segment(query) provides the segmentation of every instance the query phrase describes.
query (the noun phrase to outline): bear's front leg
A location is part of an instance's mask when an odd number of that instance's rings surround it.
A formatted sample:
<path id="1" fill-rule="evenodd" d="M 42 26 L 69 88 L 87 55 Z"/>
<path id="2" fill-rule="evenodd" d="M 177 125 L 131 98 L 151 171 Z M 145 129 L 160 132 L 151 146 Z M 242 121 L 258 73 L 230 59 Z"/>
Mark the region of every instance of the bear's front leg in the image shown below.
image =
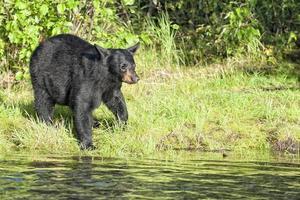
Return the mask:
<path id="1" fill-rule="evenodd" d="M 122 93 L 119 89 L 114 89 L 116 90 L 109 91 L 103 94 L 103 101 L 105 104 L 109 109 L 115 116 L 119 121 L 125 124 L 127 123 L 128 117 L 128 113 L 126 105 L 125 100 Z"/>
<path id="2" fill-rule="evenodd" d="M 76 105 L 74 109 L 74 120 L 76 132 L 78 139 L 80 143 L 80 148 L 83 149 L 88 149 L 92 150 L 96 148 L 95 147 L 93 144 L 92 139 L 92 127 L 93 123 L 92 112 L 89 108 L 89 105 L 86 103 L 81 103 Z"/>

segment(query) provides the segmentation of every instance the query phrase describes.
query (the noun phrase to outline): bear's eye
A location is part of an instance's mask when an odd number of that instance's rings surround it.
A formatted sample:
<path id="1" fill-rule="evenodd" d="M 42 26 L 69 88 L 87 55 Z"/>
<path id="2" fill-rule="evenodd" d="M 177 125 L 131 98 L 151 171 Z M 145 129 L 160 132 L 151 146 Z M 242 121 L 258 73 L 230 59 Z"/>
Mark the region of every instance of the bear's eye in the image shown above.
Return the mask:
<path id="1" fill-rule="evenodd" d="M 127 65 L 125 64 L 121 64 L 120 68 L 122 71 L 126 71 L 127 67 Z"/>

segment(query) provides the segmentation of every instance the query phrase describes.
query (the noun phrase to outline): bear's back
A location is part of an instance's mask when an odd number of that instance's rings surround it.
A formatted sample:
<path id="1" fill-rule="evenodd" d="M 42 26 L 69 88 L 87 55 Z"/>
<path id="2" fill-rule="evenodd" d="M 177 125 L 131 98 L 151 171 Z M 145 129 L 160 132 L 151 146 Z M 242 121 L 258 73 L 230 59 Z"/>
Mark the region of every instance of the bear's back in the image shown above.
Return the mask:
<path id="1" fill-rule="evenodd" d="M 94 47 L 89 43 L 76 36 L 69 34 L 61 34 L 56 36 L 55 36 L 48 39 L 40 44 L 34 51 L 31 57 L 30 63 L 30 67 L 33 68 L 40 68 L 45 67 L 50 64 L 49 62 L 53 60 L 57 61 L 62 55 L 65 56 L 78 57 L 85 50 L 89 48 Z"/>
<path id="2" fill-rule="evenodd" d="M 94 46 L 76 36 L 68 34 L 62 34 L 50 38 L 46 40 L 37 47 L 33 53 L 30 62 L 30 71 L 32 83 L 34 88 L 38 88 L 43 89 L 48 92 L 53 99 L 58 103 L 67 104 L 69 92 L 72 87 L 73 77 L 77 76 L 80 70 L 82 70 L 81 61 L 82 54 L 87 51 L 88 52 L 97 52 Z"/>
<path id="3" fill-rule="evenodd" d="M 44 73 L 52 71 L 53 73 L 57 72 L 61 72 L 68 71 L 71 67 L 75 67 L 79 62 L 79 60 L 84 52 L 91 49 L 94 49 L 94 46 L 80 38 L 76 36 L 69 34 L 62 34 L 50 38 L 40 44 L 34 51 L 31 57 L 30 62 L 30 72 L 33 77 L 38 76 L 40 73 Z"/>
<path id="4" fill-rule="evenodd" d="M 44 46 L 48 45 L 49 43 L 53 46 L 57 48 L 62 48 L 71 49 L 74 51 L 82 51 L 92 46 L 91 44 L 78 37 L 74 35 L 68 34 L 61 34 L 50 38 L 44 42 Z"/>

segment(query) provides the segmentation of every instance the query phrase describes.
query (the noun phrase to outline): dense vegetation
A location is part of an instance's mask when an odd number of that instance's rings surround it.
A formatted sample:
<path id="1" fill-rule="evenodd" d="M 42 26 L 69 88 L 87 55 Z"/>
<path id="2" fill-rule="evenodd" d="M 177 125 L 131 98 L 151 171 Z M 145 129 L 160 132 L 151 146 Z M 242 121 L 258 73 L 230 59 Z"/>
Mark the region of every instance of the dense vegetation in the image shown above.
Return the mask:
<path id="1" fill-rule="evenodd" d="M 57 0 L 33 1 L 19 0 L 2 0 L 0 8 L 0 62 L 2 71 L 27 72 L 28 61 L 32 51 L 38 44 L 43 39 L 56 34 L 69 32 L 78 35 L 107 47 L 117 47 L 130 45 L 137 40 L 141 40 L 144 44 L 145 48 L 154 47 L 163 51 L 168 59 L 172 58 L 173 63 L 181 60 L 181 64 L 195 64 L 238 55 L 245 55 L 260 58 L 263 54 L 268 56 L 268 61 L 273 62 L 279 57 L 277 50 L 285 50 L 293 47 L 299 36 L 300 24 L 300 2 L 295 0 L 284 1 L 276 0 L 259 1 L 255 0 L 233 1 L 204 0 L 200 1 L 193 0 L 189 1 L 179 0 L 172 1 L 160 0 L 95 0 L 91 1 L 79 0 L 71 0 L 63 1 Z"/>
<path id="2" fill-rule="evenodd" d="M 61 33 L 72 33 L 105 47 L 127 47 L 139 40 L 143 44 L 137 58 L 138 70 L 142 80 L 136 87 L 125 86 L 125 95 L 129 105 L 130 119 L 128 128 L 124 130 L 112 123 L 112 116 L 104 109 L 100 109 L 94 114 L 104 120 L 102 127 L 94 131 L 94 136 L 98 150 L 104 155 L 151 154 L 156 150 L 180 149 L 213 150 L 228 149 L 232 150 L 257 149 L 272 149 L 290 152 L 299 152 L 300 130 L 300 95 L 299 90 L 300 2 L 295 0 L 264 0 L 223 1 L 213 0 L 190 1 L 178 0 L 171 1 L 161 0 L 43 0 L 0 0 L 0 151 L 22 149 L 61 152 L 73 152 L 78 150 L 72 131 L 72 119 L 69 112 L 63 107 L 57 107 L 55 126 L 48 127 L 36 120 L 32 104 L 32 92 L 30 86 L 28 70 L 28 62 L 34 48 L 47 37 Z"/>

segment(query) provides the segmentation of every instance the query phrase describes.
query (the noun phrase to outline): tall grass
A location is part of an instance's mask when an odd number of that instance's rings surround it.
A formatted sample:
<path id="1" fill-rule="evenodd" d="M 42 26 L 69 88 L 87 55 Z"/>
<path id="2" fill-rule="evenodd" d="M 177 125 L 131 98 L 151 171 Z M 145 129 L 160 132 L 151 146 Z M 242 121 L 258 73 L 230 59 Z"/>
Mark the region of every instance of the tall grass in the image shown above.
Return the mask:
<path id="1" fill-rule="evenodd" d="M 182 50 L 178 48 L 175 42 L 177 27 L 176 29 L 176 25 L 172 24 L 167 13 L 164 13 L 160 15 L 160 16 L 157 20 L 157 24 L 155 21 L 148 19 L 146 22 L 147 32 L 153 37 L 153 41 L 155 41 L 156 47 L 154 48 L 158 48 L 160 49 L 160 53 L 159 57 L 164 61 L 162 62 L 168 66 L 172 66 L 173 65 L 178 66 L 183 63 L 183 59 L 180 57 L 184 54 L 182 54 Z"/>

